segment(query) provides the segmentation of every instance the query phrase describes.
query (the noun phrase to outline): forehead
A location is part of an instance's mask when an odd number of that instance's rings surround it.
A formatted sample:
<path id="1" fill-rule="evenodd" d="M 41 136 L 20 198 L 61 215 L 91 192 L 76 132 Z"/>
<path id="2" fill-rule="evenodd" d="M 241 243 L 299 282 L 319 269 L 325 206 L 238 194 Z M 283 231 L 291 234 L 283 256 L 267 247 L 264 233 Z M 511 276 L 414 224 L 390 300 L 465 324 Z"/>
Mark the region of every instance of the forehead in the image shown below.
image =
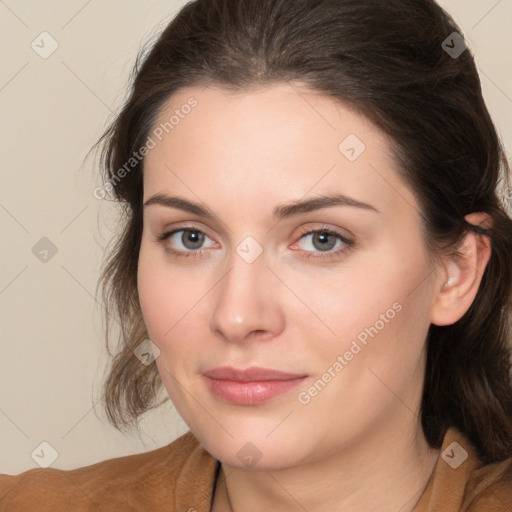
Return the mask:
<path id="1" fill-rule="evenodd" d="M 300 198 L 307 194 L 324 194 L 337 191 L 365 201 L 396 207 L 397 198 L 409 195 L 409 202 L 414 202 L 411 191 L 407 190 L 395 170 L 388 138 L 368 120 L 349 106 L 319 93 L 292 83 L 279 83 L 259 89 L 234 93 L 217 87 L 189 87 L 176 92 L 162 108 L 150 134 L 156 144 L 145 158 L 144 175 L 144 199 L 155 193 L 180 191 L 190 196 L 191 192 L 205 201 L 210 197 L 231 199 L 242 197 L 246 200 L 255 195 L 272 198 L 276 201 Z"/>
<path id="2" fill-rule="evenodd" d="M 222 148 L 218 144 L 229 147 L 231 156 L 237 146 L 244 151 L 245 158 L 255 155 L 275 157 L 279 154 L 296 153 L 299 148 L 284 144 L 284 142 L 308 142 L 302 149 L 310 149 L 313 144 L 317 150 L 326 149 L 337 158 L 339 154 L 338 145 L 342 136 L 356 132 L 360 139 L 385 147 L 386 143 L 384 134 L 374 130 L 374 125 L 347 105 L 298 84 L 279 83 L 252 90 L 233 92 L 214 86 L 202 87 L 189 87 L 178 91 L 163 105 L 154 125 L 154 130 L 160 129 L 160 139 L 173 140 L 175 145 L 187 144 L 186 148 L 200 146 L 216 155 Z M 164 149 L 165 144 L 159 146 Z"/>

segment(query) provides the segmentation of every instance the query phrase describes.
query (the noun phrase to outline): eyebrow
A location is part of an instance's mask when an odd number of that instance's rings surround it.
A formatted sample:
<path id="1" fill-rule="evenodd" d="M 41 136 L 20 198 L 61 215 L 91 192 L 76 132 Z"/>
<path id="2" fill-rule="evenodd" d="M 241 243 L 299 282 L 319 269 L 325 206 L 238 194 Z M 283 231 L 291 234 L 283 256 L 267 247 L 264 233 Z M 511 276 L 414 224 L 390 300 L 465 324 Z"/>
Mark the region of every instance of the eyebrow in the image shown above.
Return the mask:
<path id="1" fill-rule="evenodd" d="M 341 206 L 353 207 L 381 213 L 378 209 L 371 205 L 354 199 L 342 194 L 336 194 L 334 195 L 325 195 L 302 201 L 296 201 L 278 205 L 273 209 L 273 217 L 279 221 L 283 219 L 326 208 Z M 180 197 L 157 193 L 149 198 L 144 204 L 144 208 L 151 205 L 160 205 L 165 207 L 178 209 L 204 218 L 214 220 L 217 216 L 208 208 Z"/>

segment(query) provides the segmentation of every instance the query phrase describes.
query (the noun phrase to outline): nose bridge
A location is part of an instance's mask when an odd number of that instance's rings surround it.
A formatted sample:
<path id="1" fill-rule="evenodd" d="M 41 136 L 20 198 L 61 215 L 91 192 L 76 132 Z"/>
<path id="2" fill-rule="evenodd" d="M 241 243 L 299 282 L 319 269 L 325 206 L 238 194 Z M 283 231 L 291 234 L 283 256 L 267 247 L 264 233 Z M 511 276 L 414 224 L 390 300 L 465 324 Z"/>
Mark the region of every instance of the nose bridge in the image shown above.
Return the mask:
<path id="1" fill-rule="evenodd" d="M 263 332 L 268 331 L 275 332 L 279 327 L 279 310 L 277 302 L 277 294 L 270 294 L 276 284 L 269 282 L 276 279 L 266 266 L 268 262 L 259 248 L 259 253 L 255 256 L 257 248 L 252 240 L 246 239 L 233 250 L 228 263 L 229 270 L 217 287 L 217 292 L 210 321 L 212 330 L 220 334 L 227 340 L 237 342 L 243 341 L 254 331 Z"/>

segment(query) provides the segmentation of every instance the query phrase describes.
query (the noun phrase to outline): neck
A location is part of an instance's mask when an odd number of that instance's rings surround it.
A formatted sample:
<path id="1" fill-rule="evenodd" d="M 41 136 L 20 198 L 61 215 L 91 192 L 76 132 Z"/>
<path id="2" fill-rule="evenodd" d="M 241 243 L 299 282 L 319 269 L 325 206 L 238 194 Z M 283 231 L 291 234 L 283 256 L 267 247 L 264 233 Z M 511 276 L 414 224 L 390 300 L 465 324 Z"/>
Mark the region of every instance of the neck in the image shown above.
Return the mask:
<path id="1" fill-rule="evenodd" d="M 212 512 L 254 512 L 269 509 L 276 509 L 284 512 L 300 510 L 313 510 L 317 512 L 331 512 L 335 510 L 350 510 L 390 512 L 412 512 L 422 494 L 435 467 L 441 450 L 430 450 L 419 424 L 407 429 L 379 429 L 372 434 L 367 433 L 359 439 L 326 458 L 313 462 L 277 470 L 248 471 L 222 464 L 215 492 Z"/>

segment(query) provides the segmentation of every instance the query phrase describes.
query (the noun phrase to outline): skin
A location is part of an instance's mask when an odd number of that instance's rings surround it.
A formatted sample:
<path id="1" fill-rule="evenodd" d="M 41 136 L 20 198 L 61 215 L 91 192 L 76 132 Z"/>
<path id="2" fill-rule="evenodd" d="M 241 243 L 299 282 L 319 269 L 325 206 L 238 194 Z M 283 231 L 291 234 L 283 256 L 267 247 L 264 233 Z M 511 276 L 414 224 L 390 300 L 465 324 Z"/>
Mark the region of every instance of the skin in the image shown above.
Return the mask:
<path id="1" fill-rule="evenodd" d="M 222 463 L 212 511 L 308 510 L 318 512 L 356 510 L 413 511 L 440 455 L 427 446 L 418 418 L 425 371 L 425 340 L 430 323 L 446 325 L 457 321 L 472 304 L 490 253 L 489 244 L 474 234 L 466 235 L 460 258 L 446 256 L 433 267 L 426 250 L 420 225 L 419 206 L 413 193 L 396 172 L 388 139 L 380 130 L 348 107 L 298 84 L 284 83 L 236 94 L 214 87 L 187 87 L 171 97 L 154 125 L 164 122 L 193 95 L 199 103 L 146 155 L 144 171 L 144 202 L 157 193 L 176 195 L 207 206 L 216 214 L 214 220 L 160 205 L 146 205 L 138 273 L 139 298 L 149 337 L 161 352 L 155 362 L 172 402 L 201 444 Z M 225 364 L 240 368 L 260 366 L 309 375 L 304 385 L 259 405 L 235 405 L 213 396 L 205 384 L 202 372 Z M 277 221 L 271 217 L 275 205 L 336 192 L 373 205 L 379 212 L 346 206 L 328 208 Z M 402 307 L 362 349 L 305 405 L 297 397 L 322 377 L 364 329 L 374 325 L 395 303 Z M 325 227 L 355 242 L 349 250 L 328 261 L 319 257 L 346 246 L 335 235 L 327 249 L 304 232 Z M 367 148 L 354 162 L 348 160 L 337 147 L 350 134 L 356 134 Z M 235 251 L 248 235 L 255 239 L 263 252 L 250 264 Z M 160 233 L 181 228 L 198 229 L 206 235 L 202 244 L 194 246 L 182 232 L 158 243 Z M 262 453 L 255 466 L 248 467 L 236 455 L 250 441 Z M 165 248 L 183 252 L 205 249 L 198 258 L 175 258 Z M 482 213 L 466 217 L 474 223 L 488 222 Z M 313 252 L 320 258 L 304 258 Z"/>

